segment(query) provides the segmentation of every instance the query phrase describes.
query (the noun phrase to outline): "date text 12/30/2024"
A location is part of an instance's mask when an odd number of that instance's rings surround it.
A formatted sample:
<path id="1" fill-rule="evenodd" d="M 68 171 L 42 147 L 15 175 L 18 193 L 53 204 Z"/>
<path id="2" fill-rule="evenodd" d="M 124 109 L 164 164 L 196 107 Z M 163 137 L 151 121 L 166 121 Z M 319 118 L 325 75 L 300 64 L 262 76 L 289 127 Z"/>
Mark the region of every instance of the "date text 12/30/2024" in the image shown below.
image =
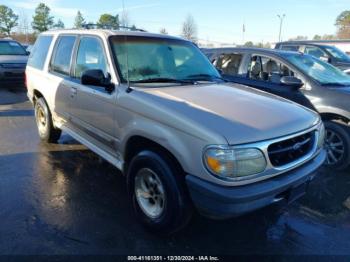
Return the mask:
<path id="1" fill-rule="evenodd" d="M 214 256 L 129 256 L 127 257 L 128 261 L 219 261 L 220 259 L 218 257 Z"/>

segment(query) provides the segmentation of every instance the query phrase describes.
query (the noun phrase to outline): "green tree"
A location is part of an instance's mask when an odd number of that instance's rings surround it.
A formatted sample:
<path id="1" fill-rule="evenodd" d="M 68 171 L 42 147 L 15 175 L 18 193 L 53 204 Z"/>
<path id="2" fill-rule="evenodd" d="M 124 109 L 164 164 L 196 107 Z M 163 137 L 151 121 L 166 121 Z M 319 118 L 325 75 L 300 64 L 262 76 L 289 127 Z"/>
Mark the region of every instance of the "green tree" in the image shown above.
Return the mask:
<path id="1" fill-rule="evenodd" d="M 75 16 L 74 28 L 80 29 L 81 28 L 82 28 L 85 23 L 85 20 L 81 12 L 79 11 L 78 10 L 76 17 Z"/>
<path id="2" fill-rule="evenodd" d="M 249 41 L 245 43 L 244 46 L 249 47 L 253 47 L 254 45 L 255 44 L 251 41 Z"/>
<path id="3" fill-rule="evenodd" d="M 60 19 L 59 19 L 56 24 L 54 24 L 53 28 L 60 29 L 64 29 L 65 27 L 65 26 L 62 20 Z"/>
<path id="4" fill-rule="evenodd" d="M 33 16 L 33 20 L 32 25 L 33 29 L 38 32 L 43 32 L 48 30 L 53 27 L 54 23 L 54 19 L 53 16 L 50 15 L 50 8 L 43 3 L 40 3 L 35 10 L 35 15 Z"/>
<path id="5" fill-rule="evenodd" d="M 107 27 L 108 28 L 110 27 L 114 29 L 118 29 L 119 27 L 119 15 L 114 16 L 110 14 L 102 14 L 100 17 L 98 22 L 97 23 L 97 24 L 99 28 L 103 28 Z"/>
<path id="6" fill-rule="evenodd" d="M 4 5 L 0 5 L 0 33 L 3 33 L 9 36 L 10 35 L 13 28 L 18 25 L 17 20 L 18 22 L 18 15 L 15 14 L 12 9 Z"/>
<path id="7" fill-rule="evenodd" d="M 347 11 L 343 11 L 336 19 L 336 21 L 335 25 L 337 26 L 338 32 L 338 34 L 337 32 L 339 38 L 350 38 L 350 12 L 348 9 Z"/>

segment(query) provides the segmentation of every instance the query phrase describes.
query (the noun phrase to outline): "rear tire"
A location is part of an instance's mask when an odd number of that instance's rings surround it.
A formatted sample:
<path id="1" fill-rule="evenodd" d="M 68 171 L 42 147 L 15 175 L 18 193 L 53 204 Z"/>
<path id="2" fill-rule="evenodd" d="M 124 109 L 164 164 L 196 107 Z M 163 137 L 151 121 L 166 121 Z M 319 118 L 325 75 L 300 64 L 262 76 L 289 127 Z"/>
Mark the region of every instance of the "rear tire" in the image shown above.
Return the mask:
<path id="1" fill-rule="evenodd" d="M 185 189 L 185 184 L 184 177 L 181 171 L 171 159 L 161 152 L 161 154 L 151 151 L 146 150 L 137 154 L 131 161 L 128 169 L 127 176 L 128 191 L 133 203 L 133 207 L 137 217 L 144 226 L 152 231 L 162 235 L 169 235 L 176 232 L 188 224 L 192 214 L 192 209 L 191 202 Z"/>
<path id="2" fill-rule="evenodd" d="M 326 131 L 325 146 L 327 153 L 327 159 L 325 165 L 330 168 L 342 171 L 347 169 L 350 165 L 350 127 L 341 121 L 332 120 L 330 121 L 325 121 L 324 123 Z"/>
<path id="3" fill-rule="evenodd" d="M 47 105 L 47 104 L 43 98 L 40 98 L 36 100 L 35 107 L 35 116 L 38 129 L 39 136 L 42 141 L 49 143 L 56 143 L 59 138 L 60 138 L 61 134 L 61 130 L 54 127 L 51 113 Z"/>

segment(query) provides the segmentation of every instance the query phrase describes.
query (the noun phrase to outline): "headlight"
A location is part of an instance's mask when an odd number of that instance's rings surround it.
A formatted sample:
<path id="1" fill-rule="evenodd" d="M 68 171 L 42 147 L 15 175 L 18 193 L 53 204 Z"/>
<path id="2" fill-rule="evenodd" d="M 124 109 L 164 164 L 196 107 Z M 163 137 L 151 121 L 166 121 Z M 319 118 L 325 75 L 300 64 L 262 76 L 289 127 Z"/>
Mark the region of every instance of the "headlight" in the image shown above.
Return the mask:
<path id="1" fill-rule="evenodd" d="M 325 138 L 326 133 L 325 128 L 323 123 L 321 123 L 318 131 L 318 140 L 317 147 L 318 149 L 322 148 L 324 144 Z"/>
<path id="2" fill-rule="evenodd" d="M 264 171 L 266 167 L 266 162 L 265 158 L 263 154 L 260 150 L 253 148 L 239 149 L 235 149 L 228 147 L 215 146 L 209 148 L 205 151 L 203 156 L 205 164 L 208 170 L 213 174 L 220 177 L 225 178 L 234 178 L 247 176 L 254 175 L 260 173 Z"/>

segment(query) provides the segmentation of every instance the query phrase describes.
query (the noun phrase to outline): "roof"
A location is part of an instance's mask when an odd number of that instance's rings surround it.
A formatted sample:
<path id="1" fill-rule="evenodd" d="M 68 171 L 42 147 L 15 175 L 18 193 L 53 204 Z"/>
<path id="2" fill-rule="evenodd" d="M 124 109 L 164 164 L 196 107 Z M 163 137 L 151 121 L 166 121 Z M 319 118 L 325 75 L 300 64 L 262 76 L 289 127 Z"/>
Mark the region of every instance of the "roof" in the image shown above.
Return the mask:
<path id="1" fill-rule="evenodd" d="M 276 44 L 276 46 L 281 45 L 291 45 L 295 44 L 300 45 L 308 45 L 312 46 L 321 47 L 331 46 L 335 43 L 339 43 L 342 41 L 284 41 L 286 42 L 281 42 Z M 345 41 L 342 43 L 350 43 L 350 41 Z"/>
<path id="2" fill-rule="evenodd" d="M 238 48 L 218 48 L 206 49 L 202 49 L 204 53 L 214 52 L 218 52 L 217 51 L 225 53 L 226 52 L 239 52 L 237 53 L 250 52 L 263 53 L 273 55 L 282 56 L 280 55 L 294 54 L 298 54 L 298 52 L 288 51 L 276 49 L 258 48 L 251 47 L 253 48 L 247 47 L 240 47 Z"/>
<path id="3" fill-rule="evenodd" d="M 89 34 L 98 35 L 102 37 L 107 37 L 115 35 L 130 36 L 151 37 L 153 37 L 167 39 L 181 40 L 188 41 L 178 37 L 170 36 L 168 35 L 151 33 L 139 31 L 129 31 L 117 30 L 97 29 L 62 29 L 58 30 L 50 30 L 43 33 L 41 34 L 45 35 L 49 35 L 68 34 Z"/>
<path id="4" fill-rule="evenodd" d="M 350 43 L 350 39 L 345 39 L 341 40 L 337 39 L 338 40 L 297 40 L 285 41 L 277 43 L 275 44 L 283 44 L 296 43 L 301 44 L 305 43 L 310 44 L 318 44 L 335 43 Z"/>

